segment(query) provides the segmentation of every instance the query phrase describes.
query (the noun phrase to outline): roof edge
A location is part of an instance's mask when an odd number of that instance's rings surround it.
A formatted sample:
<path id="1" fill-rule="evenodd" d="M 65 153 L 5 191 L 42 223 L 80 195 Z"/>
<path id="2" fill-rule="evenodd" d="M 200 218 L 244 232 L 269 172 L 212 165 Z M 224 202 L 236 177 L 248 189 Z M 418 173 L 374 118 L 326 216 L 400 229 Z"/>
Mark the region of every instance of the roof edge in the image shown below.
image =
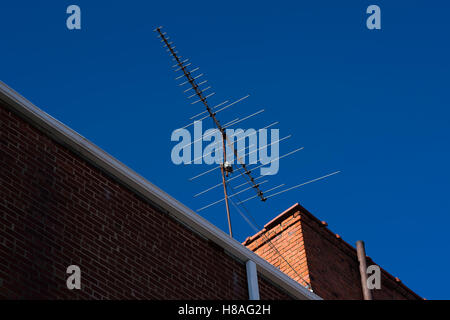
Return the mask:
<path id="1" fill-rule="evenodd" d="M 120 182 L 166 210 L 177 219 L 208 239 L 216 243 L 237 258 L 243 261 L 252 260 L 256 265 L 259 273 L 280 287 L 293 297 L 303 300 L 322 300 L 319 296 L 304 287 L 234 239 L 231 238 L 221 230 L 169 195 L 91 142 L 70 128 L 43 111 L 8 86 L 0 80 L 0 98 L 6 102 L 15 111 L 39 127 L 45 129 L 47 135 L 63 143 L 70 149 L 76 152 L 87 161 L 98 167 L 114 177 Z"/>

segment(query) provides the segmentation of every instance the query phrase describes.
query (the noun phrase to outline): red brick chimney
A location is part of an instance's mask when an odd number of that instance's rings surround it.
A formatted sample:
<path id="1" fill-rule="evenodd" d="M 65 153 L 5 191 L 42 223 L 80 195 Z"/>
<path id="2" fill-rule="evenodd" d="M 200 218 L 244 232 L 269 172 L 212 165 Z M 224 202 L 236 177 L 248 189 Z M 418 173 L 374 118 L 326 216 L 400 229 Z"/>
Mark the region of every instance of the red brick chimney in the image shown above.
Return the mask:
<path id="1" fill-rule="evenodd" d="M 357 254 L 355 248 L 343 240 L 339 235 L 332 232 L 327 228 L 327 223 L 318 219 L 297 203 L 265 225 L 263 230 L 245 240 L 243 244 L 297 281 L 303 285 L 307 282 L 316 294 L 325 299 L 363 299 Z M 373 299 L 422 299 L 418 295 L 403 284 L 399 279 L 394 277 L 381 268 L 381 289 L 372 290 Z M 376 264 L 367 256 L 367 266 Z M 277 249 L 286 260 L 277 254 Z"/>

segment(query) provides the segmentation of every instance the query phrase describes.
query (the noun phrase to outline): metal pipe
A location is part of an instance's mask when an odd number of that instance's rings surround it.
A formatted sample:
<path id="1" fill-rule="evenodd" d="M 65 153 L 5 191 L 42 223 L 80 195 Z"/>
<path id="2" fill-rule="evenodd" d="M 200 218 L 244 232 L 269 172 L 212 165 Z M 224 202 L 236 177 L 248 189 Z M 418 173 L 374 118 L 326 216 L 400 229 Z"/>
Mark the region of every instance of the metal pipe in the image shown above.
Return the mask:
<path id="1" fill-rule="evenodd" d="M 367 269 L 366 256 L 364 242 L 360 240 L 359 239 L 356 243 L 357 255 L 359 263 L 359 268 L 360 272 L 362 289 L 364 300 L 372 300 L 372 294 L 370 290 L 367 285 Z"/>
<path id="2" fill-rule="evenodd" d="M 256 265 L 253 261 L 249 260 L 246 263 L 246 267 L 247 279 L 249 296 L 249 300 L 260 300 L 259 288 L 258 281 L 258 275 Z"/>

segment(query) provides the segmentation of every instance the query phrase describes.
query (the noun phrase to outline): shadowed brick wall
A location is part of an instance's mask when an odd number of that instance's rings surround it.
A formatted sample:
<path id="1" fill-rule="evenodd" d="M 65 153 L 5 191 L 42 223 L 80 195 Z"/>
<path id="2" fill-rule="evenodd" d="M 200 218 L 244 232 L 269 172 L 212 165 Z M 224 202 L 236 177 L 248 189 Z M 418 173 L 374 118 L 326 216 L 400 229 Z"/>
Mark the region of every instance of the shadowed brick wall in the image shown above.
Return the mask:
<path id="1" fill-rule="evenodd" d="M 0 298 L 47 299 L 248 299 L 245 265 L 227 254 L 222 249 L 187 228 L 71 151 L 53 140 L 16 115 L 0 100 Z M 68 290 L 66 286 L 66 268 L 73 263 L 81 268 L 81 290 Z M 260 277 L 260 294 L 263 299 L 289 299 L 284 292 Z"/>
<path id="2" fill-rule="evenodd" d="M 300 283 L 308 282 L 316 294 L 325 299 L 363 299 L 359 271 L 359 265 L 355 249 L 347 243 L 338 235 L 329 230 L 326 223 L 320 221 L 300 205 L 296 204 L 264 226 L 263 230 L 246 240 L 244 244 L 249 248 Z M 381 268 L 381 290 L 372 290 L 373 299 L 421 299 L 420 297 L 387 272 Z M 281 258 L 269 244 L 269 239 L 287 261 Z M 367 266 L 375 264 L 368 256 L 367 261 Z"/>

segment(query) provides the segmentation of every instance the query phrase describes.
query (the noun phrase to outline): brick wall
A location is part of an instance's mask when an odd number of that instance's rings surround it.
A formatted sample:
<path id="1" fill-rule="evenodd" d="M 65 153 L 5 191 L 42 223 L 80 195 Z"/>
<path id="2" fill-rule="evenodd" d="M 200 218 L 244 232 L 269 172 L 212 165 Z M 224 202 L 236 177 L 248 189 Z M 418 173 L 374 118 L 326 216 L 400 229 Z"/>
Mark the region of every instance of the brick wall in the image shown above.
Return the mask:
<path id="1" fill-rule="evenodd" d="M 260 275 L 258 275 L 258 283 L 260 294 L 260 299 L 263 300 L 292 300 L 293 298 L 288 295 L 281 289 L 280 289 L 275 285 Z"/>
<path id="2" fill-rule="evenodd" d="M 308 282 L 316 294 L 325 299 L 363 299 L 356 249 L 347 243 L 338 235 L 329 230 L 326 223 L 320 221 L 300 205 L 296 204 L 264 226 L 264 229 L 244 242 L 246 246 L 292 277 L 300 283 Z M 383 269 L 381 269 L 381 290 L 372 290 L 373 299 L 420 299 L 420 297 Z M 287 261 L 283 260 L 270 245 L 268 239 L 277 249 Z M 375 264 L 369 257 L 366 265 Z"/>
<path id="3" fill-rule="evenodd" d="M 248 299 L 245 265 L 230 256 L 221 248 L 193 232 L 167 214 L 122 185 L 68 149 L 54 141 L 9 110 L 5 104 L 0 102 L 0 298 L 47 299 Z M 81 268 L 81 290 L 68 290 L 66 286 L 66 268 L 73 263 Z M 288 299 L 288 295 L 260 277 L 260 295 L 267 299 Z"/>
<path id="4" fill-rule="evenodd" d="M 246 244 L 248 248 L 254 251 L 263 258 L 278 268 L 303 285 L 309 284 L 309 275 L 306 263 L 306 257 L 304 251 L 304 244 L 303 240 L 302 227 L 299 221 L 300 217 L 298 213 L 289 216 L 278 224 L 268 228 L 254 236 L 252 241 L 247 240 Z M 278 252 L 284 257 L 282 258 Z"/>

